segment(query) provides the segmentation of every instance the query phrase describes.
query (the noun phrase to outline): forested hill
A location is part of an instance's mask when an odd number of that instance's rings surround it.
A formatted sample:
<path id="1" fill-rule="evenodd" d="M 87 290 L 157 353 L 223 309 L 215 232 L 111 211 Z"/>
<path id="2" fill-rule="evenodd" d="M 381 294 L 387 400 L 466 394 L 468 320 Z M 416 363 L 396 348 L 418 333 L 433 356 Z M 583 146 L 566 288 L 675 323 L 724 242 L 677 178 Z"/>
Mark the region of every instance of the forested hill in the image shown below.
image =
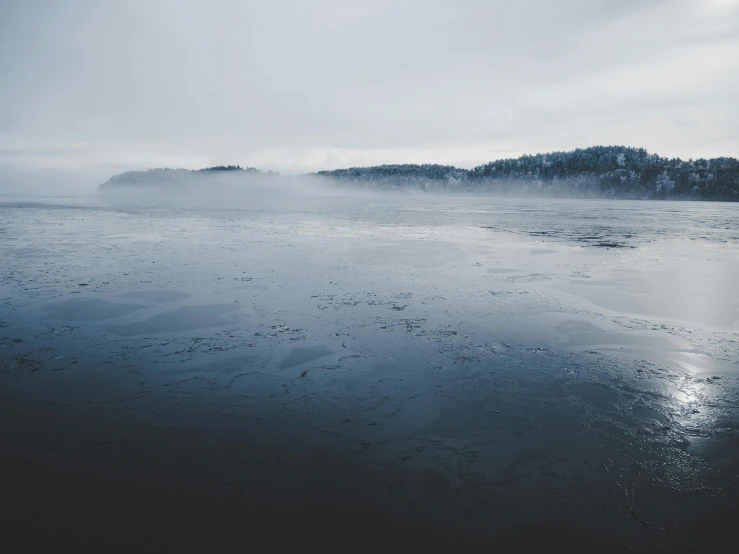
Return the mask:
<path id="1" fill-rule="evenodd" d="M 555 196 L 654 199 L 693 199 L 739 201 L 739 160 L 734 158 L 696 159 L 663 158 L 644 149 L 619 146 L 596 146 L 572 151 L 531 155 L 493 161 L 469 170 L 446 165 L 424 164 L 383 165 L 322 171 L 305 177 L 317 177 L 344 187 L 389 190 L 413 190 L 431 192 L 460 192 Z M 278 182 L 278 174 L 237 166 L 218 166 L 199 170 L 161 169 L 129 172 L 114 176 L 101 186 L 102 191 L 133 187 L 176 189 L 185 186 L 200 188 L 213 183 L 213 177 L 235 186 L 243 175 L 267 187 Z M 292 179 L 285 176 L 280 182 Z"/>
<path id="2" fill-rule="evenodd" d="M 372 167 L 361 167 L 318 172 L 322 176 L 356 186 L 376 188 L 415 188 L 427 191 L 465 191 L 558 196 L 632 198 L 684 198 L 739 201 L 739 160 L 732 158 L 701 159 L 684 161 L 678 158 L 665 158 L 655 154 L 649 154 L 645 149 L 619 146 L 596 146 L 567 152 L 554 152 L 493 161 L 469 170 L 439 165 L 387 165 Z"/>
<path id="3" fill-rule="evenodd" d="M 271 171 L 266 173 L 251 167 L 243 168 L 237 165 L 229 165 L 227 166 L 215 166 L 197 170 L 160 168 L 138 171 L 129 171 L 113 176 L 100 186 L 102 190 L 130 187 L 177 187 L 184 184 L 196 184 L 200 182 L 205 182 L 203 178 L 215 175 L 221 175 L 236 178 L 241 175 L 257 176 L 272 175 Z"/>

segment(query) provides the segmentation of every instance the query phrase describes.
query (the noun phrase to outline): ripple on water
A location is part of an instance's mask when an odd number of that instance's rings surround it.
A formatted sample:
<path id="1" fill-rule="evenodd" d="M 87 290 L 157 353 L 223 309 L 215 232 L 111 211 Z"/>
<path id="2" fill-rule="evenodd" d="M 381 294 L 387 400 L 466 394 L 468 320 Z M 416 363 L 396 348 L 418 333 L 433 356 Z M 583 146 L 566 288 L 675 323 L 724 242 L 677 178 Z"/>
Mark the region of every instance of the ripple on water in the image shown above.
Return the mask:
<path id="1" fill-rule="evenodd" d="M 130 314 L 144 307 L 144 306 L 136 304 L 115 303 L 110 301 L 91 298 L 79 298 L 48 305 L 43 308 L 50 318 L 65 321 L 81 321 L 102 320 L 114 318 Z"/>
<path id="2" fill-rule="evenodd" d="M 326 346 L 316 346 L 314 347 L 301 347 L 293 349 L 289 352 L 288 356 L 280 362 L 279 367 L 281 369 L 287 369 L 325 357 L 332 355 L 334 352 Z"/>
<path id="3" fill-rule="evenodd" d="M 118 297 L 125 298 L 132 298 L 161 303 L 169 303 L 178 301 L 189 297 L 190 295 L 182 292 L 162 290 L 146 290 L 144 291 L 135 291 L 119 294 Z"/>
<path id="4" fill-rule="evenodd" d="M 227 314 L 238 310 L 238 306 L 231 304 L 210 304 L 212 305 L 185 306 L 157 314 L 144 321 L 112 327 L 110 331 L 120 336 L 130 336 L 147 333 L 169 333 L 225 325 L 230 321 L 223 316 Z"/>

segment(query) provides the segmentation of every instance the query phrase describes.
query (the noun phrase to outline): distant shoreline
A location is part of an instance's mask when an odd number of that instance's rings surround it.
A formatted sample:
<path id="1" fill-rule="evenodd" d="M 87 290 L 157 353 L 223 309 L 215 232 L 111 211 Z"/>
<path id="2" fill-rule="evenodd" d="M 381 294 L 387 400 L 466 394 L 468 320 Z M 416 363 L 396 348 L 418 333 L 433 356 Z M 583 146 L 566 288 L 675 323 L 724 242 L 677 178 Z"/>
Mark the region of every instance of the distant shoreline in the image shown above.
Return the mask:
<path id="1" fill-rule="evenodd" d="M 555 152 L 494 161 L 468 170 L 450 166 L 434 164 L 401 164 L 345 168 L 291 176 L 236 165 L 211 167 L 198 170 L 162 168 L 127 172 L 113 176 L 98 188 L 101 193 L 117 190 L 134 190 L 141 187 L 170 191 L 199 191 L 203 188 L 239 191 L 246 184 L 272 190 L 278 184 L 294 185 L 299 182 L 371 190 L 398 190 L 437 193 L 471 193 L 572 198 L 601 198 L 654 200 L 739 201 L 739 160 L 732 158 L 701 159 L 684 161 L 678 158 L 669 159 L 648 153 L 645 149 L 620 146 L 596 146 L 567 152 Z"/>

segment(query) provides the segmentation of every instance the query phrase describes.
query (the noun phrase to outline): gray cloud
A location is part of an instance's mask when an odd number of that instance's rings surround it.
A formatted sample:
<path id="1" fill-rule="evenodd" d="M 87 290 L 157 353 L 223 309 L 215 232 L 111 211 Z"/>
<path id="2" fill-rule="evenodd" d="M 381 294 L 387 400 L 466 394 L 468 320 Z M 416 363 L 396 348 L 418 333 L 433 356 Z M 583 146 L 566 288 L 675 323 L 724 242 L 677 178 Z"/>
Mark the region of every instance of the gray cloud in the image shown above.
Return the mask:
<path id="1" fill-rule="evenodd" d="M 739 155 L 739 110 L 735 101 L 739 90 L 739 3 L 731 0 L 528 0 L 513 2 L 365 1 L 119 1 L 69 0 L 56 2 L 0 0 L 0 142 L 1 164 L 77 167 L 197 166 L 209 163 L 240 163 L 291 171 L 313 170 L 332 166 L 405 161 L 425 161 L 473 165 L 500 156 L 613 142 L 644 146 L 668 156 Z"/>

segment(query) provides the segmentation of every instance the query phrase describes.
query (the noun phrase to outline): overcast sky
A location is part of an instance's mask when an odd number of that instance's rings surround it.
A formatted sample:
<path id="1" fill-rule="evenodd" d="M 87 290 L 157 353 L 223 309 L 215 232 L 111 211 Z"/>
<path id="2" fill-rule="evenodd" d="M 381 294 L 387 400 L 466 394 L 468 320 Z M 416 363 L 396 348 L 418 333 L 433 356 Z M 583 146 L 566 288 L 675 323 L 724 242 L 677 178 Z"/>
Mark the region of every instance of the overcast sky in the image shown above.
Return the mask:
<path id="1" fill-rule="evenodd" d="M 663 155 L 687 157 L 739 156 L 739 0 L 668 0 L 368 1 L 332 0 L 316 1 L 0 0 L 0 168 L 7 174 L 24 170 L 108 173 L 123 169 L 166 166 L 197 167 L 228 162 L 292 172 L 358 165 L 405 162 L 446 163 L 469 167 L 500 157 L 603 144 L 640 145 Z"/>

